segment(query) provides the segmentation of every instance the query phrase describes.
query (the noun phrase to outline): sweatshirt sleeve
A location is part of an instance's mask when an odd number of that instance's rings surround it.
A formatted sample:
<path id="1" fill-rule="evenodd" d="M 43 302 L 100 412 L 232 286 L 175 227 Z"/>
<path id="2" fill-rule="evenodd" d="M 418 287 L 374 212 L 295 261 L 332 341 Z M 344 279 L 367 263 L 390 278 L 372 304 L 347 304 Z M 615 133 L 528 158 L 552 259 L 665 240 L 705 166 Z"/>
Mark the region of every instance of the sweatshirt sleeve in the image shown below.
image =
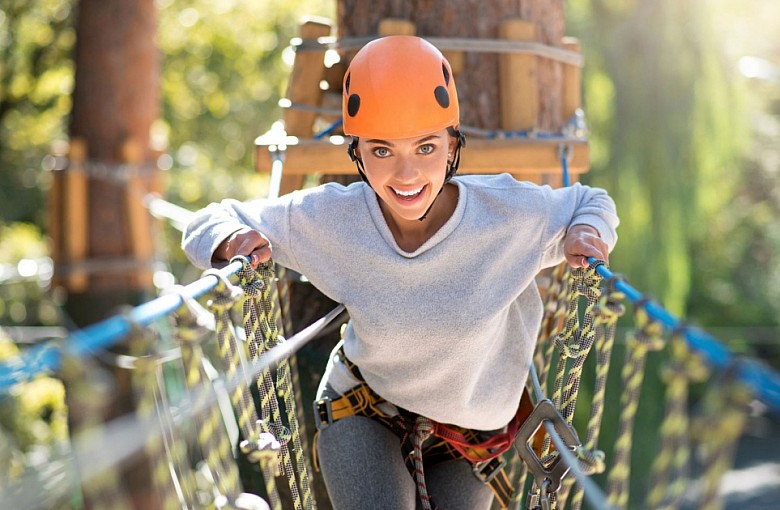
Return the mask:
<path id="1" fill-rule="evenodd" d="M 196 266 L 202 269 L 211 268 L 212 255 L 221 243 L 234 232 L 246 227 L 259 231 L 267 237 L 271 243 L 274 260 L 284 266 L 293 268 L 289 234 L 289 208 L 290 202 L 289 195 L 272 200 L 261 199 L 252 201 L 242 202 L 232 199 L 227 199 L 217 203 L 213 203 L 196 213 L 184 231 L 182 242 L 182 247 L 189 260 Z"/>
<path id="2" fill-rule="evenodd" d="M 619 222 L 614 202 L 605 190 L 575 183 L 572 187 L 554 189 L 544 186 L 547 197 L 548 219 L 543 238 L 543 246 L 542 267 L 549 267 L 557 264 L 564 260 L 563 246 L 565 237 L 568 229 L 576 225 L 587 225 L 596 229 L 601 237 L 607 244 L 611 253 L 617 242 L 617 229 Z"/>

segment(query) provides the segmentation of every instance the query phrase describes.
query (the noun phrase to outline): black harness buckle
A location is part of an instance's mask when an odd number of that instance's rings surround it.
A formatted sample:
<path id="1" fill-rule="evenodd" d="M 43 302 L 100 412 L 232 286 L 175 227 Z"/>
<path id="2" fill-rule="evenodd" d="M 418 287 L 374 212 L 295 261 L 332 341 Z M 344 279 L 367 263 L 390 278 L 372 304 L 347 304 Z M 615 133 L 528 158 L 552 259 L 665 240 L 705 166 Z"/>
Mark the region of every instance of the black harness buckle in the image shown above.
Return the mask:
<path id="1" fill-rule="evenodd" d="M 506 466 L 506 462 L 501 455 L 485 462 L 479 462 L 472 465 L 473 472 L 478 479 L 485 484 L 489 484 L 502 470 Z"/>
<path id="2" fill-rule="evenodd" d="M 313 401 L 313 407 L 316 430 L 322 430 L 333 424 L 332 406 L 331 408 L 332 403 L 331 399 L 326 396 L 321 399 Z"/>

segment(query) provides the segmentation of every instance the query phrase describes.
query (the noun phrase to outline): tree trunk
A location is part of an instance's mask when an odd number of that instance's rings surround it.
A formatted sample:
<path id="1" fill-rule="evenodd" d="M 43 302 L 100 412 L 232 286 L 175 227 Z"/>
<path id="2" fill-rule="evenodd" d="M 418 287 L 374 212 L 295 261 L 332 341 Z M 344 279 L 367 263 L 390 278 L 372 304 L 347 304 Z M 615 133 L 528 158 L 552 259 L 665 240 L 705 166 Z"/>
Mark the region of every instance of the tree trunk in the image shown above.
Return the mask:
<path id="1" fill-rule="evenodd" d="M 56 261 L 61 281 L 68 292 L 67 311 L 77 326 L 83 327 L 116 313 L 119 305 L 136 304 L 149 296 L 152 287 L 150 265 L 152 253 L 151 219 L 143 208 L 142 198 L 156 174 L 153 155 L 149 147 L 150 126 L 159 115 L 159 57 L 155 46 L 156 8 L 153 0 L 80 0 L 76 23 L 75 84 L 70 125 L 71 163 L 52 206 L 62 208 L 53 212 L 53 217 L 62 217 L 54 224 L 62 244 L 52 251 L 63 255 Z M 72 379 L 65 375 L 68 387 L 69 423 L 72 433 L 134 410 L 129 371 L 113 367 L 106 370 L 85 361 Z M 150 469 L 146 458 L 141 455 L 119 467 L 114 480 L 120 481 L 134 508 L 159 508 L 159 501 L 151 493 Z M 108 390 L 110 409 L 97 410 L 94 404 L 99 389 L 84 382 L 95 379 L 94 370 L 112 374 Z M 105 490 L 85 490 L 85 507 L 90 508 L 107 504 Z"/>
<path id="2" fill-rule="evenodd" d="M 84 260 L 67 260 L 72 269 L 78 263 L 87 268 L 86 283 L 82 288 L 69 288 L 68 311 L 78 325 L 83 326 L 115 312 L 117 306 L 139 300 L 144 292 L 152 289 L 148 260 L 139 260 L 139 246 L 151 246 L 150 218 L 138 213 L 144 192 L 149 188 L 155 173 L 149 139 L 150 125 L 159 117 L 159 59 L 154 40 L 156 28 L 156 9 L 153 0 L 82 0 L 79 4 L 76 26 L 77 32 L 75 84 L 70 129 L 71 140 L 83 142 L 86 150 L 86 215 Z M 143 257 L 151 257 L 151 250 L 147 249 Z M 119 166 L 130 163 L 133 167 Z"/>
<path id="3" fill-rule="evenodd" d="M 412 21 L 416 26 L 416 34 L 420 36 L 453 37 L 464 37 L 486 39 L 499 39 L 499 26 L 504 21 L 515 17 L 535 23 L 537 40 L 545 44 L 560 47 L 564 32 L 564 0 L 384 0 L 337 0 L 337 22 L 339 37 L 368 36 L 377 34 L 380 20 L 387 18 L 397 18 Z M 455 76 L 461 108 L 461 122 L 465 125 L 487 129 L 499 129 L 500 109 L 498 54 L 467 52 L 464 57 L 464 71 Z M 562 98 L 560 93 L 563 76 L 562 64 L 538 58 L 538 87 L 541 92 L 536 127 L 545 130 L 559 130 L 562 124 Z"/>

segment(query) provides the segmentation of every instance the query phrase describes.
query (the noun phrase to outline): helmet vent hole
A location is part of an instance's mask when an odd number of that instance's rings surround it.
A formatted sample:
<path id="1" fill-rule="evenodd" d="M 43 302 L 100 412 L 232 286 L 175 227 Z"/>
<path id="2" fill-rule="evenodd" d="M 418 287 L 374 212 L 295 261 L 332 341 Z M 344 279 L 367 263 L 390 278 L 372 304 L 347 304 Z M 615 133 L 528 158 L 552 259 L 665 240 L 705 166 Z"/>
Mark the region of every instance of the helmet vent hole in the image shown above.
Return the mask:
<path id="1" fill-rule="evenodd" d="M 351 77 L 351 73 L 349 73 L 346 78 L 345 83 L 345 90 L 346 94 L 349 94 L 350 83 Z"/>
<path id="2" fill-rule="evenodd" d="M 445 85 L 449 85 L 450 78 L 450 74 L 449 71 L 444 63 L 442 63 L 442 69 L 444 77 L 445 83 Z"/>
<path id="3" fill-rule="evenodd" d="M 360 107 L 360 98 L 357 94 L 353 94 L 349 96 L 347 106 L 347 110 L 350 117 L 355 117 L 357 114 Z"/>
<path id="4" fill-rule="evenodd" d="M 449 107 L 450 101 L 449 95 L 447 89 L 443 86 L 440 85 L 435 88 L 434 93 L 437 102 L 441 107 L 445 109 Z"/>

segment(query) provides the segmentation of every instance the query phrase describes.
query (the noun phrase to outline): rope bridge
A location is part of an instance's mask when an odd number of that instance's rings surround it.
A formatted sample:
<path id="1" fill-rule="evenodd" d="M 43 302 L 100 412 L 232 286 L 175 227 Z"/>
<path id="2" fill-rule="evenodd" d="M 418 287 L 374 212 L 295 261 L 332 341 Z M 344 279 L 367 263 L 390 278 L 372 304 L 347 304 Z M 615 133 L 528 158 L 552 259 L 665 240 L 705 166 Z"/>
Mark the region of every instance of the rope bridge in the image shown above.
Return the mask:
<path id="1" fill-rule="evenodd" d="M 283 269 L 264 264 L 256 271 L 240 256 L 223 269 L 207 271 L 201 279 L 185 287 L 178 287 L 154 300 L 76 332 L 63 341 L 33 347 L 0 365 L 0 391 L 9 394 L 43 374 L 55 373 L 71 383 L 75 403 L 97 415 L 95 383 L 85 362 L 119 341 L 130 338 L 131 353 L 120 364 L 129 369 L 138 401 L 136 412 L 107 423 L 87 418 L 92 427 L 72 434 L 72 447 L 83 492 L 99 507 L 129 508 L 115 472 L 120 462 L 143 449 L 151 461 L 152 482 L 163 508 L 315 508 L 308 446 L 294 354 L 345 311 L 342 305 L 296 335 L 285 337 L 291 329 Z M 780 411 L 780 376 L 755 361 L 737 359 L 719 341 L 677 320 L 656 303 L 647 299 L 598 260 L 590 260 L 589 269 L 571 269 L 562 264 L 538 280 L 546 305 L 529 384 L 534 389 L 536 407 L 517 433 L 513 454 L 506 453 L 515 489 L 514 508 L 581 508 L 586 498 L 592 508 L 627 508 L 634 423 L 648 353 L 668 349 L 668 360 L 660 375 L 666 384 L 666 412 L 659 431 L 660 448 L 654 458 L 647 489 L 646 508 L 679 509 L 684 497 L 691 498 L 690 464 L 694 447 L 702 453 L 704 470 L 695 493 L 702 509 L 722 508 L 717 493 L 719 481 L 732 465 L 736 443 L 746 423 L 749 403 L 756 397 Z M 611 459 L 598 449 L 605 404 L 605 390 L 619 317 L 625 314 L 627 301 L 633 303 L 634 329 L 629 333 L 621 377 L 620 418 Z M 258 466 L 263 476 L 265 499 L 242 492 L 233 445 L 240 433 L 240 451 Z M 581 411 L 589 414 L 583 441 L 573 426 L 580 385 L 589 372 L 583 368 L 590 356 L 594 364 L 592 402 Z M 4 500 L 41 502 L 40 488 L 20 478 L 0 481 Z M 710 379 L 698 416 L 688 416 L 689 385 Z M 590 475 L 606 473 L 605 489 L 598 486 Z M 283 499 L 276 482 L 285 477 L 289 490 Z M 179 366 L 183 377 L 171 381 L 170 366 Z M 173 403 L 171 387 L 183 387 Z M 186 437 L 195 425 L 194 439 Z"/>

